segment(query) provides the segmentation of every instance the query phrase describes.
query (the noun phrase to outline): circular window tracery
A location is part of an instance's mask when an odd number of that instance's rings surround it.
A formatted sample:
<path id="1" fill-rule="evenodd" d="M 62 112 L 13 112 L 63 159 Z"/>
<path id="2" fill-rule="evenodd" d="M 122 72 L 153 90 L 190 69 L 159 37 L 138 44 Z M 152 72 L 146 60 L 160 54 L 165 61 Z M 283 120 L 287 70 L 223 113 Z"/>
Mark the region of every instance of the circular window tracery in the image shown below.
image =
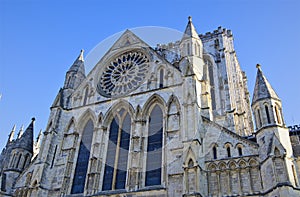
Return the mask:
<path id="1" fill-rule="evenodd" d="M 116 58 L 111 61 L 105 68 L 97 86 L 98 92 L 102 95 L 107 97 L 111 97 L 124 95 L 136 89 L 144 80 L 148 70 L 149 66 L 149 59 L 145 54 L 140 51 L 133 51 L 127 52 L 122 54 Z"/>

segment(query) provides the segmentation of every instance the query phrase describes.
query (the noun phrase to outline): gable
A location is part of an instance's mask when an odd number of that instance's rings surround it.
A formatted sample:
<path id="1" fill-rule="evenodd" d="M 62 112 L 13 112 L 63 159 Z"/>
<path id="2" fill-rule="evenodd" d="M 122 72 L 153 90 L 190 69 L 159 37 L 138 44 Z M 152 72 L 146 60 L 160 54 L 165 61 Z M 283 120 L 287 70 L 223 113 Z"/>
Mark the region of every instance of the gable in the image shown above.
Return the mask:
<path id="1" fill-rule="evenodd" d="M 123 34 L 113 45 L 95 66 L 82 83 L 73 94 L 73 100 L 76 106 L 81 106 L 85 97 L 85 93 L 84 89 L 88 82 L 90 85 L 89 90 L 93 93 L 89 99 L 91 104 L 93 102 L 109 100 L 115 98 L 136 94 L 161 88 L 160 84 L 161 82 L 163 87 L 182 84 L 182 76 L 180 71 L 167 61 L 153 49 L 138 37 L 127 29 Z"/>
<path id="2" fill-rule="evenodd" d="M 207 160 L 211 160 L 213 156 L 212 154 L 212 150 L 215 145 L 217 147 L 218 157 L 217 159 L 224 159 L 228 158 L 227 152 L 227 148 L 229 147 L 231 151 L 231 157 L 237 157 L 241 156 L 239 154 L 238 147 L 242 147 L 242 156 L 250 156 L 257 155 L 258 153 L 258 144 L 244 138 L 217 124 L 205 118 L 203 118 L 204 127 L 205 133 L 206 131 L 204 138 L 204 143 L 205 156 Z"/>

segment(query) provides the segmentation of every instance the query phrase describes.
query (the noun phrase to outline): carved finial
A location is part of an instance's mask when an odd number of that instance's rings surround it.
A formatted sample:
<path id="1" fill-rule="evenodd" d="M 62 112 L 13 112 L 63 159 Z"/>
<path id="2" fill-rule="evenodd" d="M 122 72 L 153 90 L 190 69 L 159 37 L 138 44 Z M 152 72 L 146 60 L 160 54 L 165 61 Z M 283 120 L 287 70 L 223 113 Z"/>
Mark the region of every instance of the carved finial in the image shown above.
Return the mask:
<path id="1" fill-rule="evenodd" d="M 83 59 L 84 55 L 83 57 L 84 49 L 81 49 L 79 58 L 77 59 L 83 61 L 84 61 L 84 57 Z"/>
<path id="2" fill-rule="evenodd" d="M 189 22 L 192 22 L 192 17 L 190 15 L 188 18 Z"/>
<path id="3" fill-rule="evenodd" d="M 35 117 L 34 117 L 30 120 L 35 121 Z"/>
<path id="4" fill-rule="evenodd" d="M 261 69 L 261 65 L 259 64 L 257 64 L 256 67 L 257 69 Z"/>

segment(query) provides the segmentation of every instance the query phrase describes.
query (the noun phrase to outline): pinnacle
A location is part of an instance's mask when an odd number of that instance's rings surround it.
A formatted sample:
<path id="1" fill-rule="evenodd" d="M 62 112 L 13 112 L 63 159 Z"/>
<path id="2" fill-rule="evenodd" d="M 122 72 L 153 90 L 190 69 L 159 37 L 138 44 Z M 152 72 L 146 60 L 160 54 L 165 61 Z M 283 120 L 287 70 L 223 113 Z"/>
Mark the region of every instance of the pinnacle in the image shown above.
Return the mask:
<path id="1" fill-rule="evenodd" d="M 261 65 L 257 63 L 256 68 L 258 69 L 257 72 L 255 87 L 253 94 L 252 104 L 260 100 L 265 99 L 273 99 L 280 100 L 278 96 L 267 79 L 264 75 L 261 69 Z"/>
<path id="2" fill-rule="evenodd" d="M 84 49 L 81 49 L 80 54 L 78 58 L 78 60 L 83 61 L 84 61 L 84 55 L 83 57 Z"/>
<path id="3" fill-rule="evenodd" d="M 182 39 L 190 38 L 194 38 L 199 39 L 199 37 L 197 32 L 192 22 L 192 18 L 190 15 L 188 18 L 188 23 L 187 25 Z"/>
<path id="4" fill-rule="evenodd" d="M 256 68 L 261 70 L 261 65 L 260 64 L 256 64 Z"/>
<path id="5" fill-rule="evenodd" d="M 23 135 L 24 126 L 22 125 L 20 129 L 17 137 L 18 139 L 22 137 L 21 136 Z"/>

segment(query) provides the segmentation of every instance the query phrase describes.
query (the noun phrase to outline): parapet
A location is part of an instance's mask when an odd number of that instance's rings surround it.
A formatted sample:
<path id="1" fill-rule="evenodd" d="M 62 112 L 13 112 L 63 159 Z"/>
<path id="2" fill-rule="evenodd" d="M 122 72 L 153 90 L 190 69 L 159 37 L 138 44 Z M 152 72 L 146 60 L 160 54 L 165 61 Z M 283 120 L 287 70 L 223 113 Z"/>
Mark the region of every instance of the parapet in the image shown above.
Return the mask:
<path id="1" fill-rule="evenodd" d="M 211 32 L 207 32 L 204 34 L 200 34 L 199 36 L 202 41 L 203 41 L 214 38 L 218 37 L 221 33 L 222 34 L 229 37 L 233 36 L 232 31 L 228 29 L 224 28 L 220 26 L 219 25 L 218 29 L 215 30 Z"/>

